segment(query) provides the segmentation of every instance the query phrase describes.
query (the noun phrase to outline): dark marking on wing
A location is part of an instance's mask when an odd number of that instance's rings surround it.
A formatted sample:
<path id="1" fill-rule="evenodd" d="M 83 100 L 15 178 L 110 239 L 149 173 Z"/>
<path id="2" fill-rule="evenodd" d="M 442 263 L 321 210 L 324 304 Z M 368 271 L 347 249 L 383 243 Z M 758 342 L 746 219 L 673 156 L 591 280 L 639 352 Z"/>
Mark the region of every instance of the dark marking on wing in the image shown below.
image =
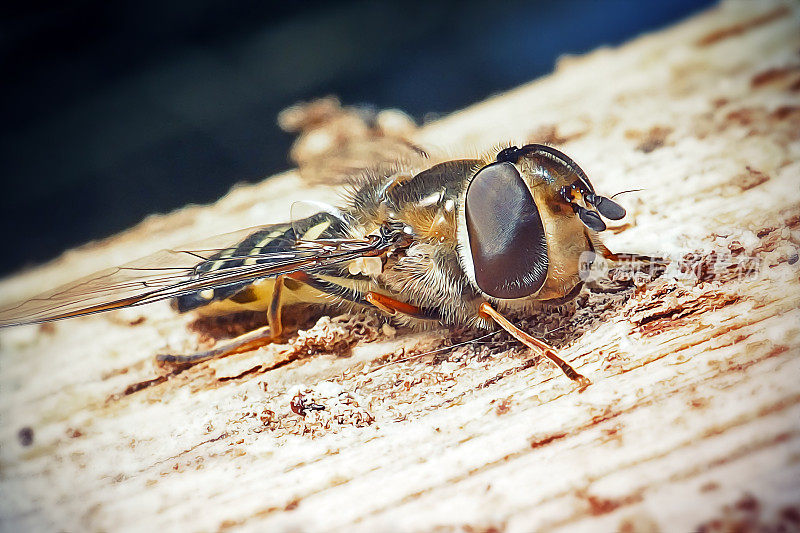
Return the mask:
<path id="1" fill-rule="evenodd" d="M 212 256 L 207 263 L 198 269 L 198 273 L 210 272 L 223 267 L 228 268 L 249 264 L 266 264 L 271 260 L 260 259 L 254 256 L 293 251 L 298 240 L 292 224 L 276 224 L 251 234 L 237 245 Z M 175 306 L 179 312 L 186 312 L 219 300 L 230 299 L 238 303 L 249 303 L 257 298 L 254 291 L 250 290 L 252 282 L 244 282 L 219 287 L 181 296 L 175 299 Z M 344 230 L 342 221 L 329 213 L 322 212 L 295 223 L 295 227 L 304 228 L 304 234 L 299 238 L 307 238 L 306 232 L 319 228 L 319 224 L 325 224 L 324 229 L 313 238 L 335 238 L 341 236 Z"/>

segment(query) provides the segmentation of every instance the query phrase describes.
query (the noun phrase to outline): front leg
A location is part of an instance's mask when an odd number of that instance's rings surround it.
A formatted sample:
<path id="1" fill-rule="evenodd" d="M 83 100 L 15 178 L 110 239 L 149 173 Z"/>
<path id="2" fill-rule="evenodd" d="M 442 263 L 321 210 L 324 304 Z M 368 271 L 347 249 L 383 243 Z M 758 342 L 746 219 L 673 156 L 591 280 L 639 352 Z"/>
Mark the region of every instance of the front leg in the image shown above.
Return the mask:
<path id="1" fill-rule="evenodd" d="M 544 342 L 534 338 L 515 326 L 489 304 L 490 303 L 483 302 L 479 308 L 479 316 L 486 319 L 491 319 L 515 338 L 519 341 L 535 351 L 547 357 L 563 371 L 565 375 L 577 383 L 582 391 L 591 384 L 590 380 L 576 371 L 566 362 L 555 354 L 555 350 Z"/>

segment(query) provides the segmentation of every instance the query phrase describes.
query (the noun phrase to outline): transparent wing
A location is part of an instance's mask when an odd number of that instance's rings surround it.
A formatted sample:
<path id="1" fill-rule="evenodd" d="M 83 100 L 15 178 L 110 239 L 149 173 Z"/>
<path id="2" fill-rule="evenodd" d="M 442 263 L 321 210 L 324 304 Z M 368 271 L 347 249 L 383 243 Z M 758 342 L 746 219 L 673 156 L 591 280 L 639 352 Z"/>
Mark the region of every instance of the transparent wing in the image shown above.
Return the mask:
<path id="1" fill-rule="evenodd" d="M 388 233 L 362 240 L 333 239 L 305 241 L 295 241 L 281 250 L 264 253 L 238 253 L 236 243 L 259 232 L 268 232 L 280 226 L 265 226 L 219 236 L 189 247 L 161 251 L 128 264 L 96 273 L 7 308 L 0 309 L 0 327 L 45 322 L 145 304 L 196 292 L 301 271 L 311 272 L 324 267 L 348 261 L 364 255 L 379 253 L 390 246 Z M 217 245 L 226 241 L 231 246 Z"/>
<path id="2" fill-rule="evenodd" d="M 325 152 L 323 156 L 297 162 L 301 176 L 305 180 L 313 184 L 343 184 L 352 182 L 354 176 L 366 175 L 376 173 L 392 172 L 395 166 L 403 164 L 414 167 L 423 167 L 428 157 L 425 150 L 407 141 L 389 138 L 380 138 L 376 139 L 360 139 Z"/>

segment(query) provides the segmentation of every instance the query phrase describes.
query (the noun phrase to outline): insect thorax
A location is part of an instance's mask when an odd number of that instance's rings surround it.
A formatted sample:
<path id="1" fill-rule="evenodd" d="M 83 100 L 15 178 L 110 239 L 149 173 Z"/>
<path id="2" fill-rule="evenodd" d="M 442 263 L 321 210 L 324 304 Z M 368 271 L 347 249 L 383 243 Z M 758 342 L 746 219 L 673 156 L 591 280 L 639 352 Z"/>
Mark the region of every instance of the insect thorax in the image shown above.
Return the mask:
<path id="1" fill-rule="evenodd" d="M 460 264 L 457 249 L 457 206 L 469 177 L 484 163 L 480 160 L 467 159 L 441 163 L 415 175 L 399 172 L 395 175 L 367 182 L 356 191 L 350 202 L 352 217 L 366 225 L 397 220 L 407 225 L 414 241 L 402 254 L 390 257 L 377 281 L 381 289 L 415 305 L 439 310 L 441 321 L 448 323 L 474 323 L 481 296 L 471 285 Z"/>

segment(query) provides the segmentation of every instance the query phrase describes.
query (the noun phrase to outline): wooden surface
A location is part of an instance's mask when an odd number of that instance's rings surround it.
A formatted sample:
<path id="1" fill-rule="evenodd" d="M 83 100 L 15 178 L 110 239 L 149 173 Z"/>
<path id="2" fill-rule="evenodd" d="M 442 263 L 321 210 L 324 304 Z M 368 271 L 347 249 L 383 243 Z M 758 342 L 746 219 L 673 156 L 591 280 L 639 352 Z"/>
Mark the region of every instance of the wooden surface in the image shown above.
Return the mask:
<path id="1" fill-rule="evenodd" d="M 679 531 L 766 526 L 800 527 L 800 262 L 800 12 L 797 3 L 729 2 L 676 26 L 621 46 L 561 60 L 555 73 L 413 132 L 414 141 L 459 155 L 505 142 L 547 141 L 564 150 L 584 168 L 602 194 L 644 188 L 618 199 L 629 209 L 625 224 L 604 238 L 612 250 L 670 254 L 683 260 L 662 276 L 600 286 L 585 296 L 572 319 L 560 313 L 520 319 L 523 326 L 559 345 L 561 354 L 594 382 L 582 393 L 557 371 L 504 339 L 379 368 L 385 362 L 468 337 L 468 333 L 396 331 L 364 316 L 325 319 L 286 343 L 165 375 L 154 363 L 155 353 L 194 351 L 201 340 L 166 303 L 38 327 L 22 327 L 0 333 L 0 526 L 5 531 L 246 530 L 293 531 L 357 530 L 436 531 Z M 307 187 L 296 173 L 286 173 L 256 185 L 237 188 L 214 205 L 151 218 L 122 235 L 69 252 L 55 262 L 3 281 L 0 292 L 6 302 L 169 246 L 244 227 L 285 220 L 294 199 L 334 200 L 335 193 L 322 185 Z M 326 407 L 301 418 L 289 408 L 297 393 Z"/>

